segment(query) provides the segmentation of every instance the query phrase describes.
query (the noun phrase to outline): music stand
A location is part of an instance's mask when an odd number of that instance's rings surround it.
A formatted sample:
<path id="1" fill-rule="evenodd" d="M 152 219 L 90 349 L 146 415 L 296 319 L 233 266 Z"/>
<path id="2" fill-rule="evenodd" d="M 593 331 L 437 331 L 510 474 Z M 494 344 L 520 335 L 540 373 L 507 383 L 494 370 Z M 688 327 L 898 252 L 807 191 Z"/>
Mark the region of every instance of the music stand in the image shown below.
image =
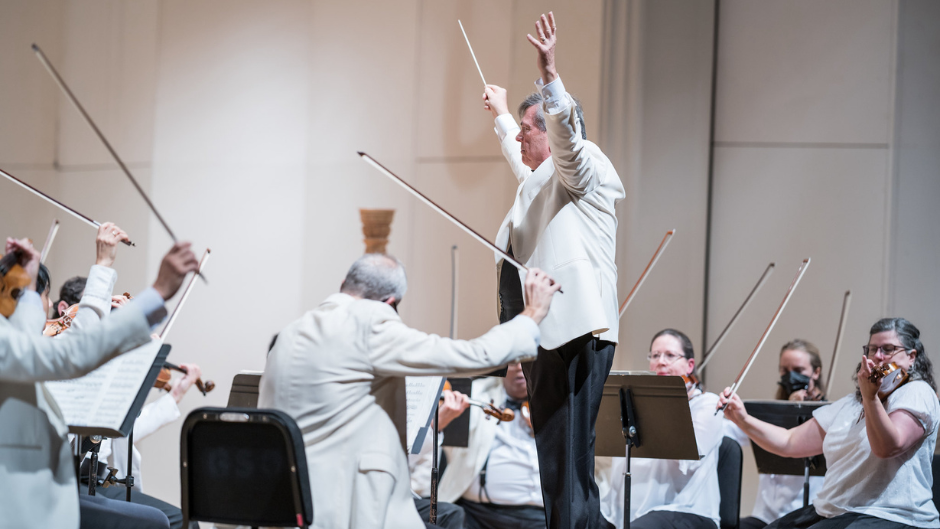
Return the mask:
<path id="1" fill-rule="evenodd" d="M 632 479 L 630 467 L 632 456 L 653 459 L 699 460 L 700 456 L 694 434 L 687 390 L 681 376 L 658 376 L 649 372 L 612 371 L 605 382 L 596 427 L 595 456 L 619 457 L 624 454 L 625 444 L 626 470 L 624 477 L 624 528 L 629 529 Z"/>
<path id="2" fill-rule="evenodd" d="M 826 461 L 822 454 L 805 458 L 789 458 L 776 455 L 766 451 L 752 441 L 752 446 L 758 470 L 761 474 L 795 475 L 804 477 L 803 492 L 803 507 L 809 506 L 809 476 L 824 476 L 826 471 Z M 793 428 L 811 419 L 815 410 L 830 403 L 826 402 L 803 401 L 749 400 L 744 402 L 747 413 L 762 421 L 788 429 Z"/>

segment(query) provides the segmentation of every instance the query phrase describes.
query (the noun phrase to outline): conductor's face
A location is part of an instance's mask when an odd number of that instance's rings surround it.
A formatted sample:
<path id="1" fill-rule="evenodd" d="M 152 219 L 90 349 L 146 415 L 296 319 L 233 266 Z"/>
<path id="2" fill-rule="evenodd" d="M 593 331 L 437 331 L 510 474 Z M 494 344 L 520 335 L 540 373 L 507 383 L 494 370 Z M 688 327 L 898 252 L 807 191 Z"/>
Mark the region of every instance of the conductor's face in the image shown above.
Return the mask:
<path id="1" fill-rule="evenodd" d="M 533 171 L 539 167 L 551 154 L 547 136 L 547 132 L 540 130 L 537 125 L 535 119 L 539 109 L 538 106 L 531 106 L 526 110 L 521 123 L 521 130 L 515 139 L 521 143 L 521 154 L 523 163 Z"/>

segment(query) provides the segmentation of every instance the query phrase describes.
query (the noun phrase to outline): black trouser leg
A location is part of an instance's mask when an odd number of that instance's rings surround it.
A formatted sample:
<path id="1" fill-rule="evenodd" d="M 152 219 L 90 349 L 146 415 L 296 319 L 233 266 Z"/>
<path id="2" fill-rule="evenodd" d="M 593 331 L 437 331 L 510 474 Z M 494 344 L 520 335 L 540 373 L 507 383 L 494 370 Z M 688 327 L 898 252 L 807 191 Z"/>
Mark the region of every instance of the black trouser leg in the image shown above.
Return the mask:
<path id="1" fill-rule="evenodd" d="M 148 506 L 156 508 L 165 514 L 169 521 L 171 529 L 183 529 L 181 509 L 156 498 L 140 492 L 135 489 L 132 495 L 132 502 L 136 504 Z M 106 488 L 100 487 L 96 490 L 96 494 L 104 496 L 108 498 L 120 501 L 125 501 L 126 495 L 126 488 L 116 486 Z M 190 522 L 190 529 L 198 529 L 198 522 Z"/>
<path id="2" fill-rule="evenodd" d="M 546 522 L 549 529 L 601 528 L 610 526 L 600 513 L 598 488 L 594 480 L 595 425 L 604 385 L 612 365 L 615 344 L 597 339 L 590 335 L 584 335 L 554 350 L 540 350 L 536 361 L 522 365 L 527 381 L 532 421 L 538 453 L 543 498 L 545 506 Z"/>

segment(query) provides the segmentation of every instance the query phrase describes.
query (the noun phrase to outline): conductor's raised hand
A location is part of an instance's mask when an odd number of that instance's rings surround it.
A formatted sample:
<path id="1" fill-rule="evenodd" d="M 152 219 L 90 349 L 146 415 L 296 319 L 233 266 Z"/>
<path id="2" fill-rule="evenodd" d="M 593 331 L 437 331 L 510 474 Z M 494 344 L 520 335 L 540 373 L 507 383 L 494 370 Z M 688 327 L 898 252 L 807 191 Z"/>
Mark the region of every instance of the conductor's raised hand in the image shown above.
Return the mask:
<path id="1" fill-rule="evenodd" d="M 484 105 L 484 109 L 489 110 L 495 118 L 503 114 L 509 114 L 507 90 L 496 85 L 487 84 L 483 95 Z"/>
<path id="2" fill-rule="evenodd" d="M 550 306 L 554 293 L 561 290 L 561 285 L 557 283 L 549 276 L 544 272 L 536 268 L 529 268 L 526 277 L 524 286 L 526 305 L 522 314 L 528 316 L 534 320 L 536 324 L 540 324 L 549 311 Z"/>
<path id="3" fill-rule="evenodd" d="M 527 38 L 538 51 L 537 64 L 544 84 L 548 84 L 557 78 L 557 73 L 555 65 L 556 24 L 553 13 L 549 11 L 548 15 L 542 14 L 540 18 L 535 24 L 537 37 L 533 37 L 531 34 L 527 34 Z"/>
<path id="4" fill-rule="evenodd" d="M 156 281 L 152 286 L 161 296 L 165 300 L 172 298 L 179 289 L 188 273 L 197 271 L 199 263 L 191 249 L 191 242 L 176 242 L 162 260 Z"/>
<path id="5" fill-rule="evenodd" d="M 732 396 L 732 390 L 728 386 L 719 396 L 719 400 L 716 410 L 727 404 L 727 406 L 724 411 L 724 416 L 733 422 L 738 423 L 746 419 L 748 415 L 741 399 L 735 392 Z"/>

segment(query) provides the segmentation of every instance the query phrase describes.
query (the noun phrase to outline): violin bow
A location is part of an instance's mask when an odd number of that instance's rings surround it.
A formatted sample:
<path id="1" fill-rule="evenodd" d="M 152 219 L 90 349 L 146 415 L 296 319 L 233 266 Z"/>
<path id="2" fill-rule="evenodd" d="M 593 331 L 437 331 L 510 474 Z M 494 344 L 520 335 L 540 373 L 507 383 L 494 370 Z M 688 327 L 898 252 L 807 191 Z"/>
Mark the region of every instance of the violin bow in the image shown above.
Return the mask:
<path id="1" fill-rule="evenodd" d="M 716 350 L 739 317 L 750 303 L 753 297 L 760 289 L 771 274 L 775 267 L 775 263 L 771 262 L 767 267 L 761 276 L 758 282 L 753 288 L 740 307 L 709 349 L 706 352 L 701 363 L 698 367 L 701 371 L 707 365 Z"/>
<path id="2" fill-rule="evenodd" d="M 76 109 L 99 139 L 116 162 L 121 170 L 127 177 L 171 238 L 175 244 L 179 241 L 154 204 L 107 139 L 78 100 L 38 45 L 33 43 L 32 48 L 39 60 L 72 105 Z M 205 277 L 200 272 L 199 277 L 206 281 Z"/>
<path id="3" fill-rule="evenodd" d="M 4 170 L 0 169 L 0 174 L 29 192 L 68 213 L 72 215 L 79 220 L 97 229 L 102 224 L 96 221 L 72 208 L 44 193 L 32 186 L 17 178 Z M 136 246 L 134 243 L 125 239 L 122 243 L 129 246 Z"/>
<path id="4" fill-rule="evenodd" d="M 727 398 L 729 401 L 736 393 L 757 356 L 784 309 L 810 263 L 811 258 L 803 259 L 796 276 L 787 291 L 781 303 L 761 337 L 757 345 L 748 358 L 744 366 L 732 385 L 730 394 Z M 727 407 L 727 403 L 716 410 L 715 415 Z"/>
<path id="5" fill-rule="evenodd" d="M 160 341 L 165 340 L 165 338 L 178 316 L 180 310 L 188 298 L 194 286 L 196 277 L 200 274 L 208 259 L 211 252 L 211 250 L 207 248 L 200 260 L 197 271 L 192 277 L 186 287 L 180 299 L 169 318 L 166 324 L 159 334 Z"/>
<path id="6" fill-rule="evenodd" d="M 50 250 L 59 228 L 59 224 L 60 224 L 58 219 L 54 219 L 54 221 L 50 228 L 49 232 L 45 241 L 41 252 L 40 263 L 44 264 Z"/>
<path id="7" fill-rule="evenodd" d="M 457 333 L 458 290 L 458 277 L 459 273 L 458 260 L 459 255 L 457 245 L 453 245 L 451 249 L 452 271 L 452 290 L 450 332 L 450 339 L 456 339 Z"/>
<path id="8" fill-rule="evenodd" d="M 844 330 L 851 299 L 851 291 L 846 291 L 844 295 L 842 308 L 839 321 L 834 349 L 829 371 L 827 375 L 825 388 L 827 392 L 831 392 L 831 383 L 835 369 L 838 355 L 844 335 Z"/>
<path id="9" fill-rule="evenodd" d="M 639 288 L 643 283 L 649 273 L 655 265 L 664 250 L 671 240 L 677 230 L 673 229 L 667 232 L 653 256 L 648 264 L 626 298 L 622 303 L 619 312 L 619 317 L 622 317 L 630 303 L 631 303 Z"/>
<path id="10" fill-rule="evenodd" d="M 448 212 L 369 155 L 363 151 L 358 151 L 359 156 L 366 162 L 388 177 L 427 205 L 432 209 L 446 218 L 456 225 L 472 237 L 514 266 L 519 270 L 528 271 L 527 267 L 515 259 L 503 250 Z M 558 293 L 563 293 L 560 289 Z"/>

